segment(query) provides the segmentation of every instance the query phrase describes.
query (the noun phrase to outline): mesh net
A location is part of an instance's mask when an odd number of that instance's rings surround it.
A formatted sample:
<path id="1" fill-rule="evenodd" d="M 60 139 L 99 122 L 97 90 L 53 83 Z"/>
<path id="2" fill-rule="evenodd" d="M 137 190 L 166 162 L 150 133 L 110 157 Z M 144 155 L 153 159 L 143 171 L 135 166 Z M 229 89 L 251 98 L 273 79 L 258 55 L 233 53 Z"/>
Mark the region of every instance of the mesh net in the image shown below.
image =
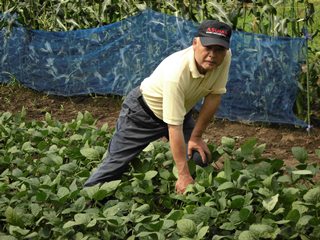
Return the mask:
<path id="1" fill-rule="evenodd" d="M 125 95 L 153 71 L 163 58 L 174 52 L 190 46 L 198 24 L 194 22 L 152 11 L 147 10 L 124 20 L 103 27 L 81 30 L 61 32 L 50 32 L 38 30 L 29 30 L 23 27 L 13 27 L 9 34 L 5 28 L 0 30 L 0 82 L 7 83 L 13 76 L 25 86 L 48 94 L 66 96 L 89 94 L 104 94 Z M 253 121 L 293 124 L 306 127 L 306 123 L 298 119 L 292 111 L 298 88 L 298 79 L 301 69 L 301 64 L 305 62 L 306 56 L 305 39 L 299 38 L 281 38 L 234 31 L 231 40 L 231 46 L 233 57 L 229 74 L 228 91 L 223 97 L 217 117 L 238 121 Z"/>

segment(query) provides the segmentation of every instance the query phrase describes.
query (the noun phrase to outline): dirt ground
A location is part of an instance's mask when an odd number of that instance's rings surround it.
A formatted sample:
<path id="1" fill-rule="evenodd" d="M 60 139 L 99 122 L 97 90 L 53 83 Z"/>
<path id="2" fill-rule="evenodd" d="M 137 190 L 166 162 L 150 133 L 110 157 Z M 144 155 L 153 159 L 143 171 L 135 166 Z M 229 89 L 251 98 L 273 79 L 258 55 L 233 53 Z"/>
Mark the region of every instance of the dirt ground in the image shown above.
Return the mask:
<path id="1" fill-rule="evenodd" d="M 51 113 L 52 117 L 62 122 L 69 121 L 76 118 L 78 112 L 83 112 L 88 111 L 98 120 L 97 125 L 100 126 L 106 122 L 108 123 L 110 127 L 114 127 L 121 105 L 122 98 L 113 96 L 83 96 L 71 97 L 51 96 L 29 89 L 17 84 L 11 85 L 0 85 L 0 112 L 7 111 L 14 113 L 21 111 L 22 107 L 25 107 L 27 114 L 27 119 L 32 120 L 43 120 L 46 112 Z M 236 122 L 231 122 L 227 120 L 215 119 L 209 126 L 205 134 L 205 138 L 218 144 L 223 136 L 236 138 L 239 145 L 247 139 L 253 137 L 257 138 L 259 143 L 266 143 L 266 147 L 265 156 L 286 160 L 287 165 L 293 165 L 296 163 L 291 152 L 291 148 L 295 146 L 304 147 L 308 152 L 310 161 L 320 163 L 320 159 L 315 154 L 315 150 L 320 148 L 320 126 L 313 127 L 309 133 L 304 129 L 298 128 L 293 126 L 273 125 L 269 125 L 258 123 L 252 124 Z"/>

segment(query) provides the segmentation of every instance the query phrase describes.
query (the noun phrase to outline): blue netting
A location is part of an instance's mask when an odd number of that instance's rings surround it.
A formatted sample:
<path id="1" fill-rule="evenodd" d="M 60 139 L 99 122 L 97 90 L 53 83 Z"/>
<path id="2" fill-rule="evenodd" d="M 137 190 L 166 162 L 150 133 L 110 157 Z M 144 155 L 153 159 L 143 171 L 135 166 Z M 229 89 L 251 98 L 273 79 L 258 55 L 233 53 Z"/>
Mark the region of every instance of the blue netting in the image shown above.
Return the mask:
<path id="1" fill-rule="evenodd" d="M 66 96 L 79 95 L 92 93 L 124 95 L 150 74 L 160 61 L 171 53 L 189 46 L 198 24 L 193 22 L 159 13 L 147 9 L 137 15 L 109 25 L 98 28 L 63 32 L 51 32 L 27 29 L 22 27 L 13 27 L 8 36 L 6 29 L 0 29 L 0 82 L 9 82 L 11 76 L 15 76 L 22 84 L 30 88 L 50 94 Z M 296 118 L 292 110 L 297 92 L 297 80 L 300 73 L 301 63 L 305 61 L 306 56 L 304 39 L 280 38 L 234 31 L 231 41 L 231 47 L 233 55 L 227 88 L 229 92 L 224 95 L 217 117 L 238 120 L 284 123 L 306 126 L 304 122 Z"/>

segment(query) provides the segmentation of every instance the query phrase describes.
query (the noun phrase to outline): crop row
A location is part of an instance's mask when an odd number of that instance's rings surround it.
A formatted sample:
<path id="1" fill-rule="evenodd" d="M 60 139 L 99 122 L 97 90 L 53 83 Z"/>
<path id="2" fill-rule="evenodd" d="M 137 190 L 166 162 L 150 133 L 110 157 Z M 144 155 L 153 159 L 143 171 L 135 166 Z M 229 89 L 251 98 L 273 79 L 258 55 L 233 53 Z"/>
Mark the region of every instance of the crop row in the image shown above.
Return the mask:
<path id="1" fill-rule="evenodd" d="M 180 195 L 175 193 L 176 170 L 168 144 L 163 141 L 156 141 L 149 145 L 132 164 L 132 168 L 119 180 L 83 189 L 83 183 L 100 162 L 112 133 L 106 124 L 98 129 L 90 113 L 79 113 L 76 119 L 65 123 L 55 120 L 47 113 L 44 121 L 26 121 L 23 109 L 19 114 L 14 115 L 8 112 L 0 113 L 0 239 L 7 239 L 194 239 L 238 239 L 242 240 L 267 239 L 320 239 L 320 185 L 314 182 L 314 178 L 319 172 L 319 166 L 308 163 L 308 155 L 305 149 L 298 147 L 292 148 L 292 153 L 299 163 L 294 167 L 288 168 L 281 159 L 264 157 L 265 144 L 258 144 L 257 139 L 248 139 L 236 147 L 238 143 L 233 138 L 223 137 L 219 145 L 209 144 L 215 161 L 223 161 L 223 168 L 219 170 L 213 166 L 202 168 L 189 161 L 189 165 L 196 182 L 187 188 L 186 194 Z M 315 153 L 320 159 L 320 149 L 316 149 Z"/>

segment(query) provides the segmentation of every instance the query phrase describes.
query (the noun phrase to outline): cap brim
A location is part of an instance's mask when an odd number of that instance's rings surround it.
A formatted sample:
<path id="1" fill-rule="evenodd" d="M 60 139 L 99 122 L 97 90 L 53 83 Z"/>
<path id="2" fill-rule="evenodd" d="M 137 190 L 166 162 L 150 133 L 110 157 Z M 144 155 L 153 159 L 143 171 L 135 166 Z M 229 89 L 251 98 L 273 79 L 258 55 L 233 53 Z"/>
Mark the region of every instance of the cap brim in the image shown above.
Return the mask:
<path id="1" fill-rule="evenodd" d="M 216 38 L 208 37 L 200 37 L 201 44 L 206 47 L 209 46 L 213 45 L 217 45 L 222 46 L 228 49 L 229 49 L 229 42 L 225 41 L 226 40 Z"/>

